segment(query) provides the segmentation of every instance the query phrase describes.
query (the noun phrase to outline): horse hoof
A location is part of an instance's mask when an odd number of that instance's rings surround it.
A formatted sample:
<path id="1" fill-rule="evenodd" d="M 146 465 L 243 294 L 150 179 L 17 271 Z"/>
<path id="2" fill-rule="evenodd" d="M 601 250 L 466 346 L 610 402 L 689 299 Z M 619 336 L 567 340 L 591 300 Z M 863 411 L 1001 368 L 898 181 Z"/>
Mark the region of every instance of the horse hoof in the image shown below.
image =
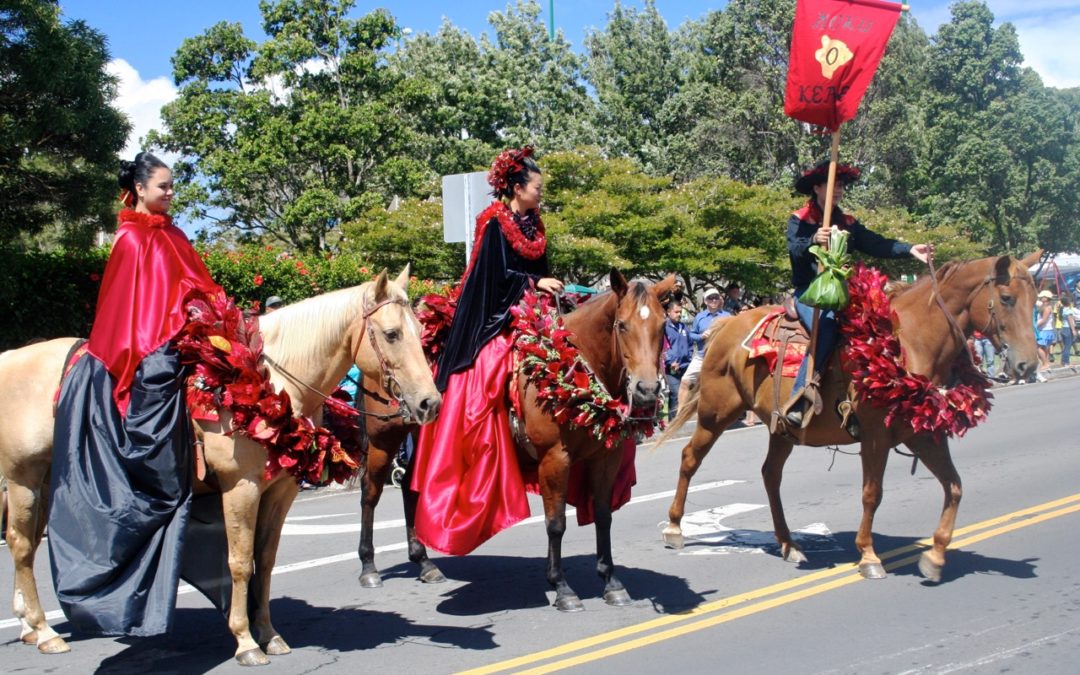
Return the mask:
<path id="1" fill-rule="evenodd" d="M 808 562 L 808 558 L 806 556 L 800 549 L 793 545 L 784 545 L 781 547 L 783 555 L 783 560 L 792 563 L 799 564 Z"/>
<path id="2" fill-rule="evenodd" d="M 633 601 L 625 589 L 616 590 L 605 592 L 604 599 L 608 605 L 621 607 L 631 605 Z"/>
<path id="3" fill-rule="evenodd" d="M 684 548 L 685 542 L 681 529 L 669 526 L 663 530 L 663 540 L 667 548 L 674 549 L 680 549 Z"/>
<path id="4" fill-rule="evenodd" d="M 261 666 L 270 664 L 270 660 L 264 652 L 258 648 L 253 648 L 237 654 L 235 658 L 239 665 L 244 666 Z"/>
<path id="5" fill-rule="evenodd" d="M 364 588 L 379 588 L 383 586 L 383 583 L 380 574 L 377 572 L 368 572 L 370 573 L 365 573 L 359 576 L 359 583 Z"/>
<path id="6" fill-rule="evenodd" d="M 925 551 L 920 557 L 918 564 L 918 568 L 921 574 L 929 581 L 938 584 L 941 580 L 942 565 L 939 565 L 931 560 Z"/>
<path id="7" fill-rule="evenodd" d="M 36 645 L 38 640 L 37 633 L 36 631 L 31 631 L 21 636 L 21 640 L 24 644 L 29 645 Z"/>
<path id="8" fill-rule="evenodd" d="M 581 600 L 575 595 L 570 595 L 561 598 L 557 598 L 554 605 L 559 611 L 570 613 L 583 611 L 585 608 Z"/>
<path id="9" fill-rule="evenodd" d="M 70 652 L 71 650 L 70 646 L 59 636 L 56 636 L 36 646 L 41 654 L 57 654 Z"/>
<path id="10" fill-rule="evenodd" d="M 882 564 L 880 562 L 876 563 L 861 563 L 859 566 L 859 571 L 862 577 L 869 579 L 881 579 L 886 578 L 887 574 Z"/>
<path id="11" fill-rule="evenodd" d="M 271 656 L 281 656 L 291 653 L 291 649 L 283 639 L 279 636 L 274 636 L 263 648 L 266 655 Z"/>
<path id="12" fill-rule="evenodd" d="M 436 566 L 432 565 L 430 569 L 421 572 L 419 576 L 420 581 L 426 584 L 437 584 L 446 582 L 446 578 Z"/>

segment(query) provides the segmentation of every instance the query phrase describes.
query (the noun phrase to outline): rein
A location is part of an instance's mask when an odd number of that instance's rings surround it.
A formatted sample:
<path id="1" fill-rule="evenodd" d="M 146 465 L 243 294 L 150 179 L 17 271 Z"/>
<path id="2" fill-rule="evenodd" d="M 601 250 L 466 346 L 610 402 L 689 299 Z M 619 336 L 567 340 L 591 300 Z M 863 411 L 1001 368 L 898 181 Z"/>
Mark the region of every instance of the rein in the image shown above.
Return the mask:
<path id="1" fill-rule="evenodd" d="M 404 423 L 409 423 L 412 419 L 411 413 L 404 399 L 401 386 L 394 374 L 394 370 L 380 348 L 372 325 L 368 320 L 372 315 L 387 305 L 394 304 L 408 307 L 407 301 L 399 299 L 386 299 L 365 310 L 362 315 L 360 338 L 352 355 L 352 363 L 356 364 L 365 333 L 370 341 L 378 362 L 384 390 L 395 400 L 390 400 L 372 393 L 358 384 L 359 390 L 388 405 L 397 403 L 398 411 L 394 413 L 375 413 L 360 409 L 341 402 L 350 412 L 360 415 L 376 417 L 383 421 L 401 417 Z M 263 351 L 262 359 L 292 382 L 319 396 L 324 402 L 332 398 L 294 374 Z"/>

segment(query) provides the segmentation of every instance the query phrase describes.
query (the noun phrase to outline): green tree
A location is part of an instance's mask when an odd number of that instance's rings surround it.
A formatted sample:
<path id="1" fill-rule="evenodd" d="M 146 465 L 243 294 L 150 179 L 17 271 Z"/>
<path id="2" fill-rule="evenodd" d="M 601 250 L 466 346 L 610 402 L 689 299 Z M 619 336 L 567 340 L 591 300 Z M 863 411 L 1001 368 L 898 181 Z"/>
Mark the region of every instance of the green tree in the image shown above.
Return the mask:
<path id="1" fill-rule="evenodd" d="M 110 106 L 117 84 L 106 69 L 109 57 L 104 36 L 81 21 L 61 22 L 58 2 L 41 0 L 11 0 L 0 6 L 0 244 L 37 234 L 49 226 L 58 231 L 60 242 L 79 247 L 89 247 L 96 231 L 112 225 L 116 192 L 117 154 L 124 144 L 130 128 L 125 116 Z"/>
<path id="2" fill-rule="evenodd" d="M 646 167 L 653 167 L 661 153 L 666 134 L 663 125 L 663 111 L 670 96 L 679 90 L 681 80 L 676 60 L 674 39 L 652 0 L 646 0 L 643 10 L 627 9 L 617 0 L 604 30 L 590 33 L 585 40 L 587 52 L 587 80 L 594 87 L 599 106 L 597 127 L 601 130 L 603 144 L 616 155 L 633 157 Z"/>
<path id="3" fill-rule="evenodd" d="M 380 9 L 357 19 L 347 17 L 355 0 L 263 0 L 260 5 L 267 40 L 260 45 L 244 37 L 240 24 L 218 23 L 200 36 L 184 41 L 173 60 L 175 80 L 180 87 L 180 97 L 162 110 L 166 130 L 151 140 L 182 157 L 176 168 L 181 179 L 178 206 L 193 218 L 215 222 L 219 231 L 238 231 L 242 238 L 265 235 L 304 251 L 326 250 L 338 224 L 392 198 L 430 192 L 435 179 L 429 168 L 408 153 L 410 133 L 404 122 L 406 100 L 397 89 L 400 80 L 391 73 L 384 55 L 400 33 L 392 17 Z"/>
<path id="4" fill-rule="evenodd" d="M 411 263 L 413 273 L 419 277 L 443 281 L 456 281 L 463 274 L 465 261 L 463 244 L 448 244 L 443 241 L 443 230 L 441 204 L 435 201 L 406 200 L 393 211 L 380 207 L 371 209 L 359 218 L 343 225 L 343 239 L 341 249 L 369 262 L 372 268 L 397 271 Z"/>

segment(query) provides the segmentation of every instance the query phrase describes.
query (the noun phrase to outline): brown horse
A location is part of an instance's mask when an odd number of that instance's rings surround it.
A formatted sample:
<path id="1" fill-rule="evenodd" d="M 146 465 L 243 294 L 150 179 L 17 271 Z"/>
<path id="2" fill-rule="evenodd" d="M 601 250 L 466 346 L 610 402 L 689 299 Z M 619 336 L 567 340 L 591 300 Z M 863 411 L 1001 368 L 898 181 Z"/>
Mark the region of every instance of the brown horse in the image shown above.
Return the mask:
<path id="1" fill-rule="evenodd" d="M 951 367 L 966 345 L 950 325 L 950 317 L 965 334 L 978 329 L 1006 354 L 1006 368 L 1017 377 L 1026 377 L 1036 368 L 1037 358 L 1031 317 L 1036 293 L 1028 262 L 1004 256 L 947 265 L 937 272 L 941 296 L 949 317 L 933 296 L 935 287 L 929 275 L 892 296 L 892 306 L 899 318 L 897 330 L 909 371 L 928 377 L 937 386 L 948 386 Z M 724 429 L 751 408 L 763 420 L 771 419 L 776 399 L 771 374 L 762 359 L 748 359 L 748 352 L 739 346 L 759 320 L 775 308 L 765 307 L 720 320 L 708 340 L 699 389 L 684 406 L 658 443 L 667 439 L 696 412 L 698 425 L 683 452 L 677 487 L 664 537 L 669 547 L 683 547 L 681 526 L 689 484 L 704 458 Z M 906 444 L 944 487 L 945 503 L 931 548 L 922 554 L 918 568 L 926 578 L 939 582 L 961 497 L 961 484 L 946 442 L 908 428 L 886 428 L 887 410 L 866 404 L 857 407 L 861 441 L 863 516 L 855 542 L 861 556 L 859 570 L 865 578 L 882 578 L 886 574 L 872 543 L 873 516 L 882 499 L 882 480 L 890 447 Z M 802 562 L 807 559 L 792 538 L 784 516 L 779 490 L 783 468 L 795 442 L 790 436 L 773 433 L 762 472 L 776 535 L 784 560 Z M 814 446 L 851 444 L 856 440 L 845 431 L 833 403 L 844 399 L 850 379 L 840 371 L 838 355 L 834 355 L 820 393 L 825 407 L 805 431 L 804 444 Z M 787 379 L 778 400 L 788 400 L 792 381 Z"/>
<path id="2" fill-rule="evenodd" d="M 567 491 L 571 464 L 584 463 L 592 496 L 597 544 L 597 572 L 605 584 L 604 597 L 608 604 L 619 606 L 629 604 L 632 600 L 614 573 L 610 537 L 612 492 L 623 454 L 621 444 L 608 448 L 586 430 L 558 424 L 537 398 L 537 390 L 520 374 L 517 385 L 521 396 L 524 428 L 535 454 L 548 538 L 546 578 L 556 591 L 555 607 L 563 611 L 580 611 L 585 607 L 567 582 L 562 567 L 561 543 L 566 527 Z M 652 286 L 640 281 L 628 283 L 617 270 L 610 273 L 611 291 L 592 298 L 565 317 L 566 328 L 573 334 L 573 341 L 604 387 L 615 396 L 625 394 L 633 408 L 651 408 L 657 405 L 663 376 L 660 370 L 664 316 L 661 299 L 669 293 L 675 282 L 673 275 Z"/>
<path id="3" fill-rule="evenodd" d="M 419 324 L 409 308 L 406 292 L 408 268 L 392 283 L 383 272 L 372 282 L 302 301 L 259 319 L 267 356 L 272 359 L 271 382 L 290 394 L 295 414 L 320 419 L 324 395 L 335 387 L 354 361 L 361 370 L 386 382 L 420 423 L 435 418 L 441 401 L 419 344 Z M 15 564 L 14 613 L 22 621 L 22 639 L 47 654 L 69 650 L 67 644 L 46 622 L 33 573 L 33 561 L 44 528 L 53 438 L 53 397 L 73 338 L 63 338 L 0 354 L 0 472 L 9 482 L 8 542 Z M 237 641 L 236 659 L 243 665 L 267 664 L 267 655 L 287 654 L 290 649 L 271 624 L 269 604 L 270 581 L 284 518 L 298 490 L 297 482 L 283 471 L 270 480 L 263 479 L 266 449 L 244 436 L 227 434 L 231 417 L 223 409 L 221 423 L 197 423 L 197 434 L 205 443 L 205 461 L 216 488 L 197 484 L 197 492 L 220 488 L 229 549 L 228 560 L 232 583 L 228 624 Z"/>
<path id="4" fill-rule="evenodd" d="M 561 566 L 561 540 L 566 527 L 565 511 L 570 465 L 585 461 L 594 502 L 598 549 L 598 572 L 605 583 L 605 599 L 612 605 L 628 604 L 631 599 L 614 575 L 610 539 L 611 493 L 623 452 L 618 444 L 608 449 L 586 431 L 557 425 L 551 415 L 537 405 L 534 389 L 522 377 L 519 381 L 526 433 L 536 454 L 519 448 L 519 461 L 523 467 L 538 469 L 549 539 L 546 579 L 557 589 L 556 606 L 565 611 L 578 611 L 584 606 L 566 582 Z M 630 285 L 618 271 L 611 271 L 611 290 L 586 302 L 565 317 L 565 325 L 574 335 L 573 341 L 608 391 L 616 395 L 630 393 L 635 408 L 655 406 L 660 388 L 660 353 L 663 343 L 663 310 L 659 300 L 669 293 L 675 282 L 672 276 L 651 287 L 637 280 Z M 373 528 L 374 515 L 392 459 L 402 441 L 414 427 L 398 420 L 369 417 L 366 428 L 369 435 L 359 556 L 362 562 L 361 584 L 366 587 L 381 587 L 380 575 L 374 564 Z M 420 580 L 432 584 L 445 579 L 413 531 L 417 494 L 408 489 L 409 477 L 405 477 L 403 498 L 410 560 L 420 565 Z M 365 383 L 365 388 L 376 396 L 365 396 L 365 406 L 376 413 L 393 414 L 393 408 L 385 403 L 385 395 Z"/>
<path id="5" fill-rule="evenodd" d="M 359 580 L 362 587 L 369 588 L 382 587 L 381 576 L 374 562 L 374 511 L 380 500 L 387 480 L 393 468 L 393 460 L 407 437 L 417 431 L 418 425 L 402 420 L 398 409 L 376 379 L 365 376 L 358 390 L 359 407 L 365 416 L 361 422 L 366 435 L 365 470 L 361 486 L 362 496 L 362 527 L 358 550 L 362 568 Z M 440 583 L 445 581 L 445 577 L 429 557 L 425 545 L 416 537 L 414 525 L 418 494 L 410 489 L 407 474 L 401 484 L 408 545 L 408 558 L 420 566 L 419 579 L 425 583 Z"/>

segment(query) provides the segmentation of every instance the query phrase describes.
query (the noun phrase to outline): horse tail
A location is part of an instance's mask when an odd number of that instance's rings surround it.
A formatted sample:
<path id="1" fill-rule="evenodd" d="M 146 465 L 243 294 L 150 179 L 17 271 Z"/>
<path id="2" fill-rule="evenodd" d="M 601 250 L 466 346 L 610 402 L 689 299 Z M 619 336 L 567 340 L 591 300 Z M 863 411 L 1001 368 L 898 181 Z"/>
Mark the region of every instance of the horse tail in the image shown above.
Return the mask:
<path id="1" fill-rule="evenodd" d="M 653 444 L 652 450 L 654 451 L 667 441 L 693 416 L 697 413 L 700 395 L 700 381 L 691 386 L 689 393 L 688 400 L 684 402 L 680 401 L 676 417 L 671 420 L 661 435 L 657 438 Z"/>

